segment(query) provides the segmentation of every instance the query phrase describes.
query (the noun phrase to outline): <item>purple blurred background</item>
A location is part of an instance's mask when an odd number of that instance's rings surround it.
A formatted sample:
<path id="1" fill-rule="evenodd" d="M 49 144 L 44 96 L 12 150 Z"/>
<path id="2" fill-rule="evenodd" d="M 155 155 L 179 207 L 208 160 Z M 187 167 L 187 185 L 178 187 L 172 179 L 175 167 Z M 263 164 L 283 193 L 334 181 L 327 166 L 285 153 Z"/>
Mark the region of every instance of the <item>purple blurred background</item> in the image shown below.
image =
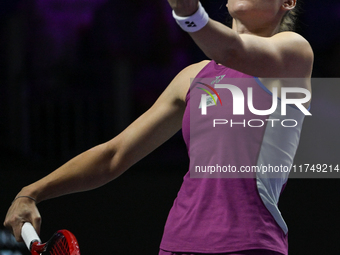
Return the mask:
<path id="1" fill-rule="evenodd" d="M 173 19 L 167 1 L 61 0 L 1 0 L 0 5 L 0 177 L 1 206 L 0 215 L 3 220 L 10 202 L 21 187 L 43 176 L 80 152 L 114 137 L 138 116 L 148 109 L 177 73 L 186 66 L 206 58 L 186 33 L 182 32 Z M 85 194 L 77 194 L 44 202 L 39 206 L 44 220 L 42 235 L 47 237 L 58 228 L 69 228 L 78 235 L 83 254 L 95 254 L 96 248 L 90 245 L 90 241 L 111 243 L 100 249 L 103 254 L 156 254 L 167 214 L 189 164 L 180 131 L 168 142 L 115 181 L 100 189 Z M 290 180 L 280 203 L 282 212 L 290 228 L 290 254 L 340 254 L 337 230 L 340 223 L 336 216 L 340 213 L 338 206 L 340 189 L 338 180 Z M 340 164 L 338 157 L 340 140 L 338 133 L 340 126 L 338 94 L 340 90 L 334 83 L 313 87 L 312 117 L 306 119 L 300 147 L 296 159 L 296 164 L 313 163 Z M 305 0 L 298 30 L 311 44 L 315 53 L 314 77 L 327 78 L 340 76 L 340 0 Z M 201 1 L 211 17 L 223 23 L 227 15 L 224 1 L 217 0 Z M 99 232 L 92 237 L 91 230 Z M 0 241 L 0 250 L 6 248 Z M 70 208 L 58 209 L 63 205 Z"/>

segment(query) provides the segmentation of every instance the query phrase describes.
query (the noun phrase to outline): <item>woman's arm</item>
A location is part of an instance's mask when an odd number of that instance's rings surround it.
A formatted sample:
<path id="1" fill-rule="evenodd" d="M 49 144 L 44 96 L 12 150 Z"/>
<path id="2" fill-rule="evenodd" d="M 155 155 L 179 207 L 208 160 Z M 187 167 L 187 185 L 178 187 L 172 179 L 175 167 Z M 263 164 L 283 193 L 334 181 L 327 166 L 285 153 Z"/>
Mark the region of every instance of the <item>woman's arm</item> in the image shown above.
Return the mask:
<path id="1" fill-rule="evenodd" d="M 313 52 L 308 42 L 301 36 L 293 32 L 284 32 L 269 36 L 257 36 L 244 31 L 240 33 L 216 21 L 209 19 L 207 24 L 198 31 L 189 33 L 195 42 L 208 57 L 225 66 L 256 77 L 275 77 L 279 78 L 300 77 L 311 77 L 313 61 Z M 168 0 L 170 5 L 178 16 L 189 16 L 196 12 L 198 8 L 198 0 Z"/>
<path id="2" fill-rule="evenodd" d="M 17 196 L 29 196 L 35 199 L 37 203 L 50 198 L 61 196 L 66 194 L 88 190 L 101 186 L 116 178 L 138 161 L 158 147 L 176 133 L 181 127 L 182 118 L 185 108 L 185 97 L 190 84 L 190 79 L 196 76 L 198 72 L 202 69 L 206 62 L 201 62 L 185 69 L 178 74 L 150 109 L 141 116 L 121 133 L 111 140 L 103 144 L 97 146 L 77 156 L 47 176 L 32 184 L 22 189 Z M 23 222 L 31 222 L 38 232 L 40 229 L 41 219 L 35 203 L 32 199 L 25 197 L 21 197 L 14 201 L 7 214 L 4 225 L 12 230 L 17 240 L 21 240 L 20 233 Z"/>
<path id="3" fill-rule="evenodd" d="M 210 19 L 207 25 L 197 32 L 189 33 L 192 38 L 207 56 L 215 61 L 228 67 L 253 76 L 260 77 L 275 77 L 279 78 L 302 77 L 311 77 L 313 61 L 313 52 L 308 42 L 301 36 L 293 32 L 284 32 L 276 34 L 270 37 L 264 37 L 248 34 L 239 34 L 225 25 Z"/>

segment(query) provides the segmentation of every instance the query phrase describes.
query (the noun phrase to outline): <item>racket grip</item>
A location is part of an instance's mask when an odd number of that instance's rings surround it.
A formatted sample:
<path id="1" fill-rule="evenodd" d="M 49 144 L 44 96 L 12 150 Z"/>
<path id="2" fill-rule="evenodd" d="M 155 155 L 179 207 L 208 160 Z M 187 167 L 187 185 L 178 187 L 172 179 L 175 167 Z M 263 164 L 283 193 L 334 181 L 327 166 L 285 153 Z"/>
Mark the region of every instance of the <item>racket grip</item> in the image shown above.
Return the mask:
<path id="1" fill-rule="evenodd" d="M 38 242 L 41 243 L 41 241 L 34 228 L 31 223 L 27 222 L 25 222 L 22 227 L 21 231 L 21 235 L 28 249 L 31 251 L 31 246 L 34 242 Z"/>

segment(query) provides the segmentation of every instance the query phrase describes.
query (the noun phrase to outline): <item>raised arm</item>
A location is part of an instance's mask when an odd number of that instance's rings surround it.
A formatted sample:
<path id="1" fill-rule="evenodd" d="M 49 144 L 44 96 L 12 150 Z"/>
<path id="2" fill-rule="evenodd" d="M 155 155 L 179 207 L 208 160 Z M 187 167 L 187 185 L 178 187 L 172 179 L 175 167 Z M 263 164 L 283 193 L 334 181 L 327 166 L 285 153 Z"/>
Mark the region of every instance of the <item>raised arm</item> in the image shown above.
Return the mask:
<path id="1" fill-rule="evenodd" d="M 234 18 L 233 29 L 211 19 L 198 31 L 189 33 L 195 42 L 208 57 L 223 65 L 247 74 L 259 77 L 311 77 L 313 58 L 313 52 L 308 42 L 301 36 L 293 32 L 288 32 L 276 33 L 281 21 L 265 15 L 268 13 L 263 12 L 259 18 L 253 14 L 260 11 L 247 2 L 257 2 L 255 1 L 245 1 L 244 6 L 244 13 L 240 13 L 240 7 L 236 8 L 237 4 L 237 0 L 228 1 L 229 9 L 237 19 Z M 189 16 L 197 12 L 198 6 L 198 0 L 168 0 L 175 13 L 179 16 Z M 287 0 L 288 1 L 281 0 L 285 3 L 277 8 L 277 17 L 281 17 L 287 11 L 294 7 L 290 5 L 296 2 Z M 265 30 L 258 24 L 259 20 L 271 22 L 272 25 L 264 24 Z"/>
<path id="2" fill-rule="evenodd" d="M 47 199 L 60 196 L 71 193 L 79 192 L 96 188 L 103 185 L 119 176 L 131 166 L 151 152 L 175 134 L 181 127 L 182 118 L 185 108 L 185 97 L 190 84 L 190 79 L 196 76 L 206 62 L 201 62 L 185 69 L 178 74 L 150 109 L 141 116 L 128 127 L 120 134 L 111 140 L 103 144 L 97 146 L 77 156 L 47 176 L 21 190 L 16 197 L 23 196 L 15 200 L 9 209 L 5 220 L 4 225 L 12 230 L 17 240 L 21 241 L 20 233 L 23 222 L 31 222 L 38 232 L 40 229 L 41 219 L 35 203 L 31 198 L 35 199 L 37 203 Z"/>
<path id="3" fill-rule="evenodd" d="M 190 34 L 196 43 L 208 57 L 226 66 L 244 73 L 258 77 L 310 77 L 312 69 L 313 59 L 313 53 L 309 44 L 303 37 L 293 32 L 284 32 L 276 34 L 270 37 L 264 37 L 248 34 L 239 34 L 218 22 L 210 19 L 208 23 L 205 27 L 198 31 Z"/>

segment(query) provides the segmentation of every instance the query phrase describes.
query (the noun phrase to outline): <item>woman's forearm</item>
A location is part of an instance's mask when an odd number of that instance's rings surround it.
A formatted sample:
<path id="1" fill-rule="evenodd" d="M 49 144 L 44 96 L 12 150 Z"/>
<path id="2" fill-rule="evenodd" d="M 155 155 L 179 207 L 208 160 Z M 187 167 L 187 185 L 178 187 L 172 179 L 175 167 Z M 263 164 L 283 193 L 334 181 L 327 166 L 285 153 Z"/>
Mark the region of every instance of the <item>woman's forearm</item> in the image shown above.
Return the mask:
<path id="1" fill-rule="evenodd" d="M 189 33 L 192 38 L 195 42 L 206 55 L 208 57 L 214 60 L 219 63 L 226 64 L 238 54 L 242 49 L 242 41 L 239 35 L 234 31 L 228 27 L 214 20 L 210 19 L 207 25 L 200 30 L 193 33 Z"/>
<path id="2" fill-rule="evenodd" d="M 30 196 L 36 199 L 37 203 L 50 198 L 61 196 L 67 194 L 84 191 L 96 188 L 105 184 L 116 177 L 117 177 L 123 172 L 123 168 L 119 166 L 116 153 L 105 143 L 90 149 L 75 157 L 60 167 L 50 174 L 36 182 L 22 189 L 17 196 L 25 195 Z"/>

